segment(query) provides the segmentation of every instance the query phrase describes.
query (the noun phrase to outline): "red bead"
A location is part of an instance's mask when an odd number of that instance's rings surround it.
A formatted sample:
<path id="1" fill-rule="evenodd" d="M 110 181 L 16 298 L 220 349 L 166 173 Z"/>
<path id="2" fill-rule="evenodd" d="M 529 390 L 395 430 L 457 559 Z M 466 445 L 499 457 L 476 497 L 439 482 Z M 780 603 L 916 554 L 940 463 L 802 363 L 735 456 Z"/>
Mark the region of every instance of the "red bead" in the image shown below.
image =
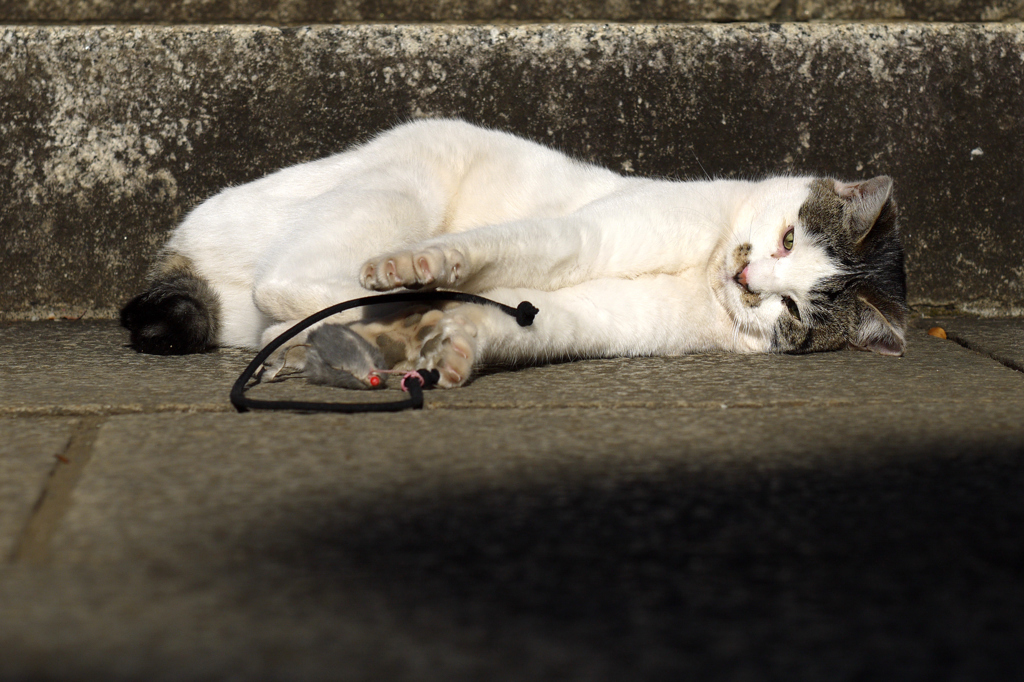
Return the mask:
<path id="1" fill-rule="evenodd" d="M 380 386 L 381 382 L 381 378 L 376 375 L 371 375 L 369 378 L 369 382 L 372 387 L 376 387 Z"/>

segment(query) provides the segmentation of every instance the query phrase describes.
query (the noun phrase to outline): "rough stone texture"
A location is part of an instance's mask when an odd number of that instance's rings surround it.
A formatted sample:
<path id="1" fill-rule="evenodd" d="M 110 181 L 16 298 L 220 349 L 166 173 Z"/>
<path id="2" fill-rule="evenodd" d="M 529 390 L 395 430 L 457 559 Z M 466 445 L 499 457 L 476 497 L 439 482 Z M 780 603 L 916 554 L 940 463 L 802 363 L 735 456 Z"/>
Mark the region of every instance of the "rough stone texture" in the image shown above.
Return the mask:
<path id="1" fill-rule="evenodd" d="M 1019 0 L 890 0 L 796 0 L 794 18 L 800 20 L 822 19 L 839 20 L 874 20 L 957 21 L 991 21 L 1018 20 L 1024 17 L 1024 2 Z"/>
<path id="2" fill-rule="evenodd" d="M 956 318 L 931 318 L 919 320 L 916 326 L 926 330 L 936 326 L 940 327 L 947 333 L 947 337 L 965 347 L 992 358 L 1011 368 L 1024 372 L 1024 329 L 1019 320 L 1007 319 L 975 319 L 958 317 Z"/>
<path id="3" fill-rule="evenodd" d="M 985 390 L 975 400 L 1012 403 L 1024 388 L 1024 378 L 980 355 L 912 330 L 907 354 L 901 360 L 853 351 L 803 356 L 696 355 L 683 357 L 598 360 L 508 371 L 493 368 L 461 390 L 428 392 L 425 405 L 430 409 L 463 408 L 585 408 L 665 407 L 720 410 L 724 408 L 783 407 L 945 402 L 953 395 L 964 395 L 976 382 L 984 382 Z M 0 356 L 0 414 L 77 415 L 152 412 L 233 411 L 227 397 L 230 388 L 252 356 L 237 349 L 193 356 L 163 357 L 139 354 L 124 345 L 127 335 L 110 321 L 17 323 L 2 328 L 7 352 Z M 401 400 L 400 391 L 350 391 L 309 385 L 302 379 L 254 387 L 250 397 L 350 402 Z M 962 371 L 957 374 L 941 371 L 954 362 Z M 836 388 L 838 376 L 857 377 Z M 1016 333 L 1021 334 L 1020 320 L 1014 321 Z M 911 392 L 893 386 L 914 386 Z"/>
<path id="4" fill-rule="evenodd" d="M 447 0 L 428 2 L 409 0 L 139 0 L 124 3 L 111 0 L 0 0 L 0 21 L 20 21 L 229 22 L 312 23 L 347 21 L 411 21 L 580 20 L 741 21 L 831 19 L 857 20 L 898 19 L 941 21 L 997 21 L 1024 17 L 1024 4 L 1019 0 L 875 0 L 731 0 L 719 3 L 708 0 L 499 0 Z"/>
<path id="5" fill-rule="evenodd" d="M 11 569 L 1 571 L 0 675 L 8 679 L 315 679 L 464 680 L 779 679 L 1010 679 L 1018 669 L 1024 589 L 1019 577 L 1024 499 L 1024 411 L 1019 404 L 950 401 L 946 404 L 778 408 L 727 411 L 611 410 L 440 411 L 383 416 L 153 415 L 113 417 L 105 424 L 69 515 L 54 539 L 54 563 L 29 573 Z"/>
<path id="6" fill-rule="evenodd" d="M 38 499 L 50 472 L 57 463 L 56 457 L 66 448 L 73 420 L 57 419 L 42 419 L 29 421 L 0 417 L 0 563 L 6 560 L 14 549 L 15 543 L 28 520 L 34 504 Z M 0 394 L 5 394 L 7 390 L 5 375 L 0 369 Z"/>
<path id="7" fill-rule="evenodd" d="M 658 0 L 654 2 L 634 0 L 446 0 L 427 2 L 412 0 L 183 0 L 135 0 L 131 2 L 118 2 L 110 0 L 28 0 L 22 1 L 0 0 L 0 21 L 123 21 L 214 22 L 229 21 L 287 23 L 315 23 L 349 21 L 381 21 L 404 22 L 414 21 L 573 20 L 663 20 L 682 21 L 705 20 L 717 21 L 762 20 L 774 18 L 781 3 L 777 0 Z"/>
<path id="8" fill-rule="evenodd" d="M 397 121 L 420 116 L 456 116 L 516 131 L 619 170 L 661 175 L 746 175 L 789 170 L 829 172 L 848 177 L 893 173 L 905 215 L 911 302 L 1011 313 L 1021 306 L 1022 195 L 1015 165 L 1024 122 L 1024 31 L 1011 26 L 532 26 L 528 27 L 374 26 L 285 30 L 261 28 L 12 28 L 0 36 L 0 145 L 0 199 L 3 203 L 0 310 L 9 319 L 51 314 L 110 315 L 138 286 L 147 263 L 184 210 L 226 185 L 254 178 L 285 165 L 332 153 Z"/>
<path id="9" fill-rule="evenodd" d="M 178 359 L 141 356 L 123 347 L 124 332 L 108 321 L 0 325 L 0 549 L 15 536 L 75 422 L 95 437 L 80 437 L 81 475 L 57 500 L 64 511 L 33 527 L 46 554 L 33 564 L 0 559 L 0 680 L 461 680 L 786 679 L 1011 679 L 1018 672 L 1024 608 L 1024 375 L 954 342 L 911 330 L 908 354 L 900 360 L 853 352 L 781 357 L 719 355 L 585 362 L 486 374 L 467 388 L 428 394 L 428 410 L 387 415 L 234 414 L 225 394 L 248 355 L 229 351 Z M 1020 335 L 1024 320 L 999 321 L 1002 333 Z M 302 384 L 288 381 L 267 391 L 302 394 Z M 80 420 L 40 415 L 89 414 Z"/>
<path id="10" fill-rule="evenodd" d="M 892 173 L 904 211 L 911 302 L 996 314 L 1021 310 L 1024 239 L 1019 223 L 1024 197 L 1017 171 L 1024 126 L 1024 30 L 1014 25 L 701 25 L 394 26 L 374 25 L 286 29 L 242 27 L 11 27 L 0 33 L 0 200 L 2 204 L 0 313 L 10 320 L 52 315 L 113 316 L 118 305 L 137 290 L 153 253 L 188 208 L 226 185 L 246 181 L 290 163 L 320 157 L 410 117 L 448 115 L 505 128 L 626 172 L 679 176 L 746 176 L 785 170 L 826 172 L 849 178 Z"/>
<path id="11" fill-rule="evenodd" d="M 231 410 L 226 394 L 253 354 L 235 350 L 224 350 L 202 355 L 162 357 L 140 354 L 128 347 L 126 333 L 112 321 L 55 321 L 1 325 L 0 330 L 6 350 L 0 356 L 0 415 L 82 415 L 136 412 Z"/>

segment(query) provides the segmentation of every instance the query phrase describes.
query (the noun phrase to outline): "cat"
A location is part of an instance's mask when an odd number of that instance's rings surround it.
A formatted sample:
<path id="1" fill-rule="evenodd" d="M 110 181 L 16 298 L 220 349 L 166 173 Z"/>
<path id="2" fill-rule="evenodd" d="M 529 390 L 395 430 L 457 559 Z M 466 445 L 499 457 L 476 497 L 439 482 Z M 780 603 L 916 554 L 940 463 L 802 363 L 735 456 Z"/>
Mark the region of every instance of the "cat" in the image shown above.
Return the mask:
<path id="1" fill-rule="evenodd" d="M 893 182 L 887 175 L 852 183 L 826 177 L 776 176 L 757 181 L 719 179 L 681 181 L 624 176 L 513 135 L 451 119 L 427 119 L 400 125 L 346 152 L 281 170 L 264 178 L 222 191 L 195 208 L 172 234 L 148 279 L 148 289 L 125 305 L 120 317 L 137 351 L 161 354 L 199 353 L 218 346 L 258 348 L 301 319 L 332 304 L 377 292 L 436 287 L 479 293 L 512 306 L 529 299 L 541 312 L 527 329 L 493 307 L 470 304 L 369 313 L 348 312 L 335 319 L 378 348 L 387 366 L 437 368 L 443 387 L 461 386 L 480 362 L 533 363 L 558 359 L 685 354 L 715 351 L 746 353 L 799 353 L 855 348 L 895 356 L 903 355 L 908 314 L 904 268 Z"/>

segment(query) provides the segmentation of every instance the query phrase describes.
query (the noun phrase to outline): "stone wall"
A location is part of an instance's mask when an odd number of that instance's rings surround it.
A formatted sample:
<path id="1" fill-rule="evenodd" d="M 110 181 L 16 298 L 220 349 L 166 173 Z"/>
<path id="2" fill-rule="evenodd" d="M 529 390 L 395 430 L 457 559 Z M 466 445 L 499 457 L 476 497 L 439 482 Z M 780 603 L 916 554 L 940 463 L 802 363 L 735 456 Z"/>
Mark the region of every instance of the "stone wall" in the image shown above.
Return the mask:
<path id="1" fill-rule="evenodd" d="M 109 316 L 139 288 L 145 269 L 167 234 L 191 206 L 226 186 L 247 181 L 283 166 L 333 153 L 400 121 L 426 116 L 456 116 L 519 133 L 623 172 L 676 177 L 745 177 L 778 172 L 817 172 L 852 178 L 891 173 L 904 212 L 911 304 L 995 314 L 1021 313 L 1024 269 L 1023 191 L 1020 176 L 1024 121 L 1024 32 L 1017 24 L 793 24 L 353 25 L 286 28 L 235 26 L 8 27 L 0 29 L 0 240 L 0 314 L 11 320 L 53 315 Z"/>
<path id="2" fill-rule="evenodd" d="M 439 0 L 425 3 L 421 0 L 0 0 L 0 22 L 254 22 L 287 24 L 337 22 L 389 21 L 396 22 L 435 21 L 752 21 L 853 20 L 996 21 L 1024 18 L 1024 0 L 581 0 Z"/>

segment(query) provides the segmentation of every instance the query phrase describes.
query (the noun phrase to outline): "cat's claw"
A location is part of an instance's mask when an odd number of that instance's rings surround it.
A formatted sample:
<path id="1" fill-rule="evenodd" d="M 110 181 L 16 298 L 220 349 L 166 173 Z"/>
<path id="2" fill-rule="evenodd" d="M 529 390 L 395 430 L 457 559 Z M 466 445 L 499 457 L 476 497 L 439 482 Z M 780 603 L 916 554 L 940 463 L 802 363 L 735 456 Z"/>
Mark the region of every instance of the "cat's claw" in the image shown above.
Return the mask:
<path id="1" fill-rule="evenodd" d="M 466 259 L 459 250 L 429 247 L 416 251 L 399 252 L 368 261 L 362 268 L 360 274 L 360 283 L 364 288 L 377 291 L 387 291 L 402 287 L 413 289 L 441 287 L 456 287 L 466 276 Z"/>

